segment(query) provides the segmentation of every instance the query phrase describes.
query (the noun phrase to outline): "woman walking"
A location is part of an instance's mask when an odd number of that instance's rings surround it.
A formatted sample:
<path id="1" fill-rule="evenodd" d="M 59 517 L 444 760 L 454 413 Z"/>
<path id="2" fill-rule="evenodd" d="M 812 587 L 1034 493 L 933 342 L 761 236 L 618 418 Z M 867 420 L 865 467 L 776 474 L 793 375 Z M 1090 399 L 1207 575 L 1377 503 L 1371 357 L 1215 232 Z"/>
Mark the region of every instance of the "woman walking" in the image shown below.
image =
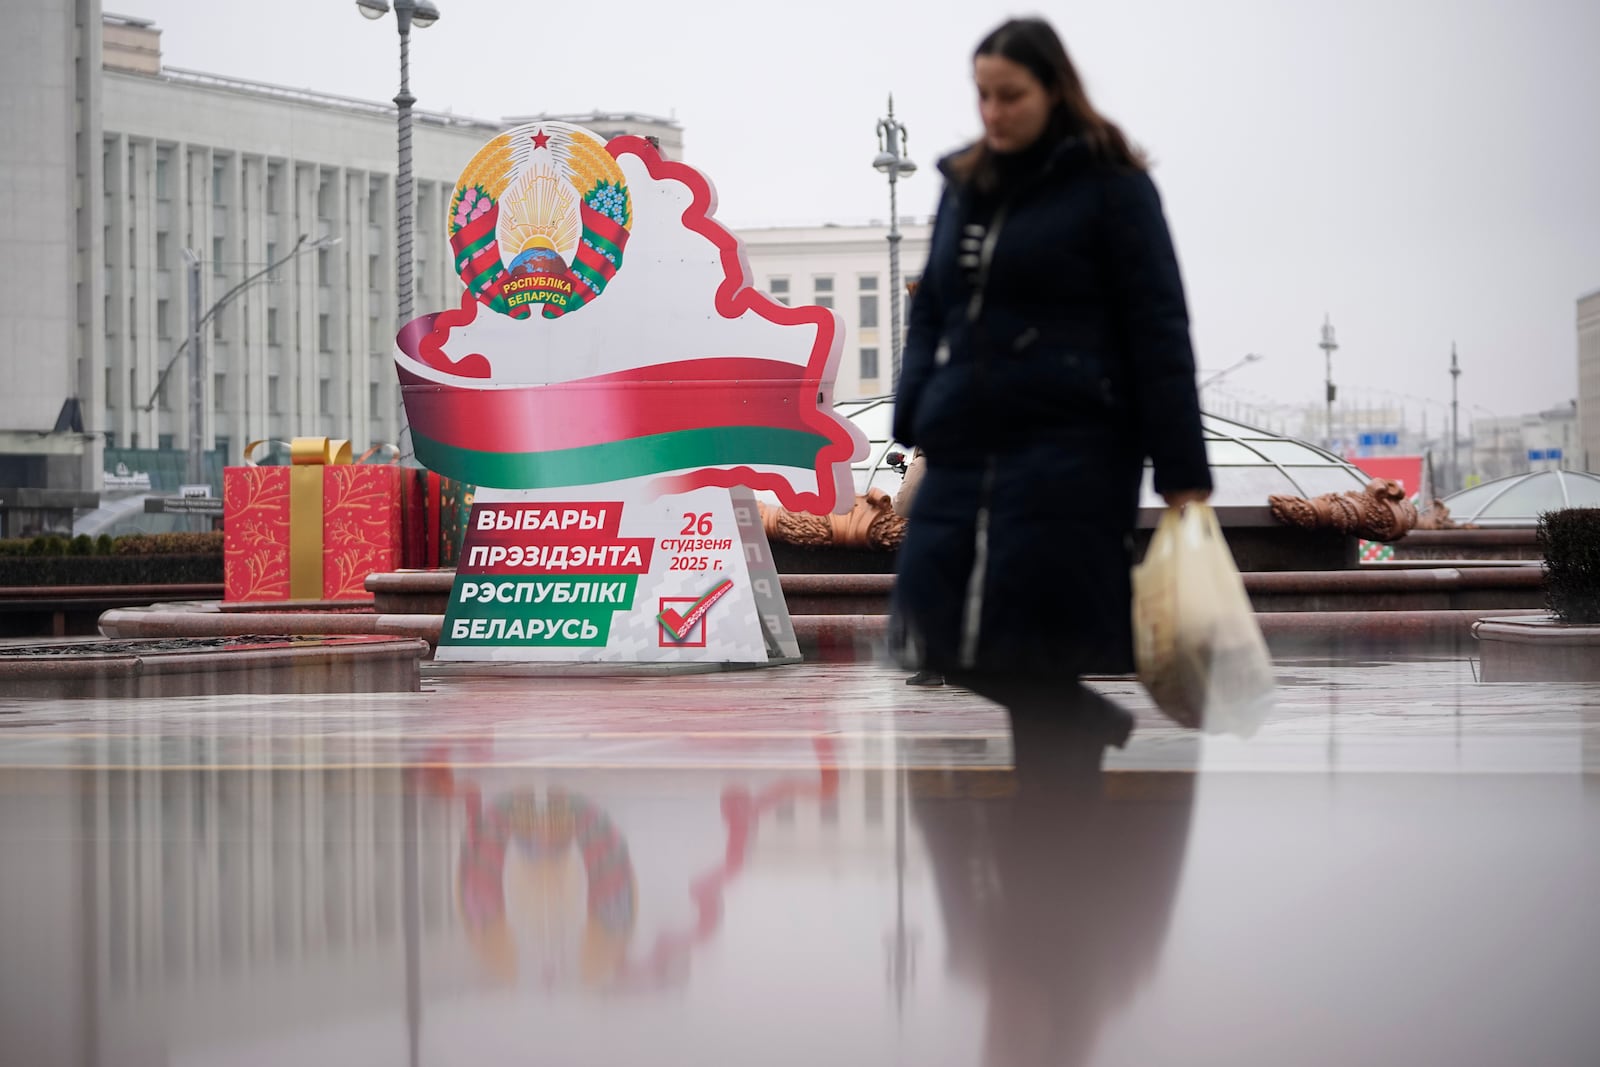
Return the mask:
<path id="1" fill-rule="evenodd" d="M 1020 19 L 1001 24 L 976 48 L 973 71 L 984 132 L 982 139 L 939 163 L 947 181 L 911 318 L 895 410 L 894 438 L 922 450 L 928 466 L 914 503 L 894 592 L 894 633 L 906 667 L 939 672 L 1008 708 L 1018 749 L 1041 716 L 1086 717 L 1069 709 L 1063 696 L 1077 675 L 1133 670 L 1129 573 L 1143 459 L 1153 460 L 1155 489 L 1173 507 L 1208 498 L 1211 484 L 1201 432 L 1187 313 L 1177 262 L 1157 193 L 1141 157 L 1117 126 L 1094 110 L 1056 32 L 1042 19 Z M 1131 717 L 1121 712 L 1080 725 L 1120 745 L 1131 728 Z"/>

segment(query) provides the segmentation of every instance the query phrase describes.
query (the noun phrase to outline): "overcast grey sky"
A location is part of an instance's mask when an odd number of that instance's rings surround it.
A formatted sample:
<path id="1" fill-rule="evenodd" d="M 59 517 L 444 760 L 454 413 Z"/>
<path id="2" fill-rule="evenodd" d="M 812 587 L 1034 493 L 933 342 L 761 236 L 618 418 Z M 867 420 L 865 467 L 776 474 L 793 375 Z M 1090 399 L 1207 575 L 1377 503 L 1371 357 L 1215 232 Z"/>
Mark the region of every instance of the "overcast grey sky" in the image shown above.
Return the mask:
<path id="1" fill-rule="evenodd" d="M 421 106 L 481 117 L 597 109 L 673 114 L 685 127 L 686 157 L 717 184 L 721 218 L 732 226 L 877 219 L 887 216 L 887 186 L 872 168 L 875 123 L 891 90 L 921 171 L 902 186 L 902 212 L 926 215 L 937 200 L 936 157 L 976 135 L 969 52 L 984 31 L 1009 14 L 1043 13 L 1057 24 L 1098 105 L 1152 154 L 1186 275 L 1201 366 L 1220 370 L 1251 351 L 1268 357 L 1233 374 L 1226 385 L 1242 398 L 1317 403 L 1324 371 L 1317 339 L 1325 311 L 1339 332 L 1334 376 L 1346 396 L 1382 403 L 1386 392 L 1432 399 L 1431 427 L 1449 399 L 1449 345 L 1460 346 L 1463 423 L 1484 409 L 1508 416 L 1568 402 L 1575 394 L 1575 299 L 1600 287 L 1600 2 L 1591 0 L 1089 0 L 1014 6 L 1007 3 L 820 0 L 791 4 L 645 0 L 546 6 L 521 0 L 437 0 L 442 20 L 413 36 L 412 79 Z M 398 55 L 393 23 L 362 20 L 352 0 L 108 0 L 109 10 L 156 20 L 169 65 L 378 100 L 394 95 Z"/>

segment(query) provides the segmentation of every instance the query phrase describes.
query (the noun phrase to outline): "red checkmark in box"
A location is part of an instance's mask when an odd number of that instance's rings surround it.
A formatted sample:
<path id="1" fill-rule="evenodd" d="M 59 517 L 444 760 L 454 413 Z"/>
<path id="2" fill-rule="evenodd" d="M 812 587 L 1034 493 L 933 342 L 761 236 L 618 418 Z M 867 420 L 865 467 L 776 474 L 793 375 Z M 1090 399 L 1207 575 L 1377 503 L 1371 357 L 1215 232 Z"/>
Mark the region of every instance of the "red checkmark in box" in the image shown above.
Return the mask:
<path id="1" fill-rule="evenodd" d="M 692 626 L 685 637 L 679 641 L 668 629 L 667 622 L 661 620 L 663 615 L 669 620 L 679 619 L 697 604 L 700 598 L 692 597 L 660 597 L 658 611 L 658 646 L 677 648 L 706 648 L 707 619 L 703 616 Z"/>
<path id="2" fill-rule="evenodd" d="M 681 644 L 694 635 L 694 628 L 706 620 L 706 614 L 715 603 L 733 591 L 733 580 L 723 576 L 704 596 L 695 601 L 682 613 L 676 608 L 663 608 L 655 614 L 667 636 Z M 706 645 L 706 629 L 701 626 L 701 639 L 696 647 Z M 659 633 L 655 640 L 661 640 Z"/>

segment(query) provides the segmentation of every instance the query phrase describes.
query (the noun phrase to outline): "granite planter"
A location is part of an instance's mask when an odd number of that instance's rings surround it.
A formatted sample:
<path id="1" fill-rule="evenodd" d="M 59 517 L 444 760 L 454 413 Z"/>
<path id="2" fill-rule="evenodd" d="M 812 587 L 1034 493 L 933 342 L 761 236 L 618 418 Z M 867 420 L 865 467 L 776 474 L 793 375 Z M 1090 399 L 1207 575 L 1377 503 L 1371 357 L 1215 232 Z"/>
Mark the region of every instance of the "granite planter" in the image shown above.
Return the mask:
<path id="1" fill-rule="evenodd" d="M 1510 618 L 1502 617 L 1486 618 L 1473 625 L 1472 634 L 1477 641 L 1483 682 L 1524 682 L 1569 683 L 1600 682 L 1600 624 L 1568 624 L 1549 614 Z"/>

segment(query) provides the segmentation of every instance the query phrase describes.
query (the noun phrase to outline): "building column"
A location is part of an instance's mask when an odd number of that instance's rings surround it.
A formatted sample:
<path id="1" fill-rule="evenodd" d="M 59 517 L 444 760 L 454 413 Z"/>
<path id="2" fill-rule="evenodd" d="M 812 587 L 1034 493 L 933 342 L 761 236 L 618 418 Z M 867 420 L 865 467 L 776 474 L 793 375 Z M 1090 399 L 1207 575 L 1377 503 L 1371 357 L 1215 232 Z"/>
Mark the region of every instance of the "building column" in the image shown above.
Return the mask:
<path id="1" fill-rule="evenodd" d="M 129 139 L 129 279 L 132 323 L 130 333 L 129 366 L 132 371 L 134 418 L 140 448 L 155 448 L 158 444 L 160 397 L 156 395 L 156 386 L 165 360 L 157 355 L 160 342 L 156 321 L 155 217 L 153 180 L 154 144 L 150 139 Z M 169 391 L 168 403 L 176 399 Z"/>
<path id="2" fill-rule="evenodd" d="M 85 444 L 79 483 L 86 489 L 99 491 L 103 484 L 104 431 L 112 427 L 104 389 L 106 358 L 104 301 L 105 285 L 103 137 L 100 64 L 102 25 L 98 1 L 77 0 L 78 55 L 75 60 L 79 114 L 75 141 L 78 194 L 76 213 L 77 238 L 78 350 L 74 379 L 86 430 L 95 436 Z"/>
<path id="3" fill-rule="evenodd" d="M 344 305 L 343 342 L 345 369 L 344 389 L 349 433 L 362 450 L 376 441 L 369 401 L 368 381 L 377 381 L 369 375 L 371 342 L 367 309 L 368 275 L 367 209 L 369 177 L 366 171 L 349 171 L 344 188 L 344 241 L 342 261 L 345 266 L 340 290 Z"/>
<path id="4" fill-rule="evenodd" d="M 267 191 L 269 160 L 263 155 L 240 156 L 243 196 L 238 217 L 248 250 L 241 278 L 262 269 L 269 263 L 268 250 L 275 235 L 270 232 L 266 195 Z M 240 295 L 241 315 L 238 332 L 240 351 L 232 362 L 234 367 L 248 367 L 250 379 L 264 381 L 272 362 L 267 333 L 267 314 L 272 301 L 272 282 L 265 278 Z M 281 244 L 275 251 L 280 257 L 286 249 Z M 236 446 L 242 449 L 244 443 L 242 439 Z"/>
<path id="5" fill-rule="evenodd" d="M 392 363 L 395 336 L 396 282 L 395 251 L 396 229 L 396 211 L 394 201 L 394 175 L 384 172 L 373 175 L 374 189 L 369 190 L 369 219 L 378 219 L 377 224 L 368 222 L 365 228 L 369 238 L 369 253 L 378 252 L 378 271 L 369 278 L 369 287 L 364 296 L 370 332 L 372 318 L 377 322 L 376 337 L 368 346 L 369 366 L 373 351 L 383 353 L 378 361 L 381 372 L 374 379 L 379 382 L 378 399 L 379 410 L 375 415 L 386 441 L 400 446 L 397 416 L 399 402 L 398 381 Z"/>
<path id="6" fill-rule="evenodd" d="M 200 298 L 203 314 L 224 291 L 218 284 L 217 265 L 212 261 L 215 231 L 212 179 L 213 157 L 209 148 L 185 145 L 178 149 L 182 159 L 183 179 L 182 229 L 184 246 L 201 258 Z M 208 378 L 220 368 L 226 368 L 229 361 L 227 353 L 212 340 L 213 332 L 209 323 L 202 329 L 202 342 L 205 347 Z M 225 411 L 231 407 L 228 398 L 212 396 L 211 381 L 205 381 L 208 398 L 204 405 L 212 424 L 202 428 L 203 439 L 209 446 L 216 431 L 215 420 L 218 409 Z M 186 316 L 183 330 L 189 330 Z"/>
<path id="7" fill-rule="evenodd" d="M 319 277 L 319 296 L 324 311 L 329 317 L 327 351 L 321 351 L 320 338 L 316 367 L 317 402 L 316 417 L 329 436 L 351 439 L 358 452 L 366 450 L 362 438 L 356 435 L 351 419 L 354 408 L 348 397 L 355 374 L 351 364 L 347 341 L 349 312 L 348 285 L 349 272 L 343 268 L 351 241 L 346 188 L 350 172 L 341 167 L 330 169 L 329 176 L 331 194 L 328 198 L 327 232 L 340 237 L 341 243 L 326 251 L 328 269 L 326 278 Z M 324 412 L 321 405 L 323 380 L 327 381 L 328 410 Z"/>
<path id="8" fill-rule="evenodd" d="M 129 354 L 127 276 L 127 159 L 126 138 L 120 134 L 104 137 L 105 203 L 104 234 L 105 255 L 101 269 L 106 278 L 105 286 L 109 307 L 105 312 L 107 341 L 106 363 L 109 373 L 103 376 L 107 414 L 105 428 L 112 431 L 118 447 L 128 447 L 133 426 L 132 407 L 128 392 L 127 370 Z"/>
<path id="9" fill-rule="evenodd" d="M 294 260 L 294 322 L 292 326 L 292 341 L 281 364 L 280 396 L 286 425 L 301 427 L 315 410 L 317 335 L 319 308 L 315 256 L 303 256 Z M 304 233 L 314 240 L 325 232 L 318 211 L 319 194 L 322 176 L 320 166 L 305 163 L 297 168 L 297 233 Z M 292 432 L 303 433 L 303 428 Z"/>

